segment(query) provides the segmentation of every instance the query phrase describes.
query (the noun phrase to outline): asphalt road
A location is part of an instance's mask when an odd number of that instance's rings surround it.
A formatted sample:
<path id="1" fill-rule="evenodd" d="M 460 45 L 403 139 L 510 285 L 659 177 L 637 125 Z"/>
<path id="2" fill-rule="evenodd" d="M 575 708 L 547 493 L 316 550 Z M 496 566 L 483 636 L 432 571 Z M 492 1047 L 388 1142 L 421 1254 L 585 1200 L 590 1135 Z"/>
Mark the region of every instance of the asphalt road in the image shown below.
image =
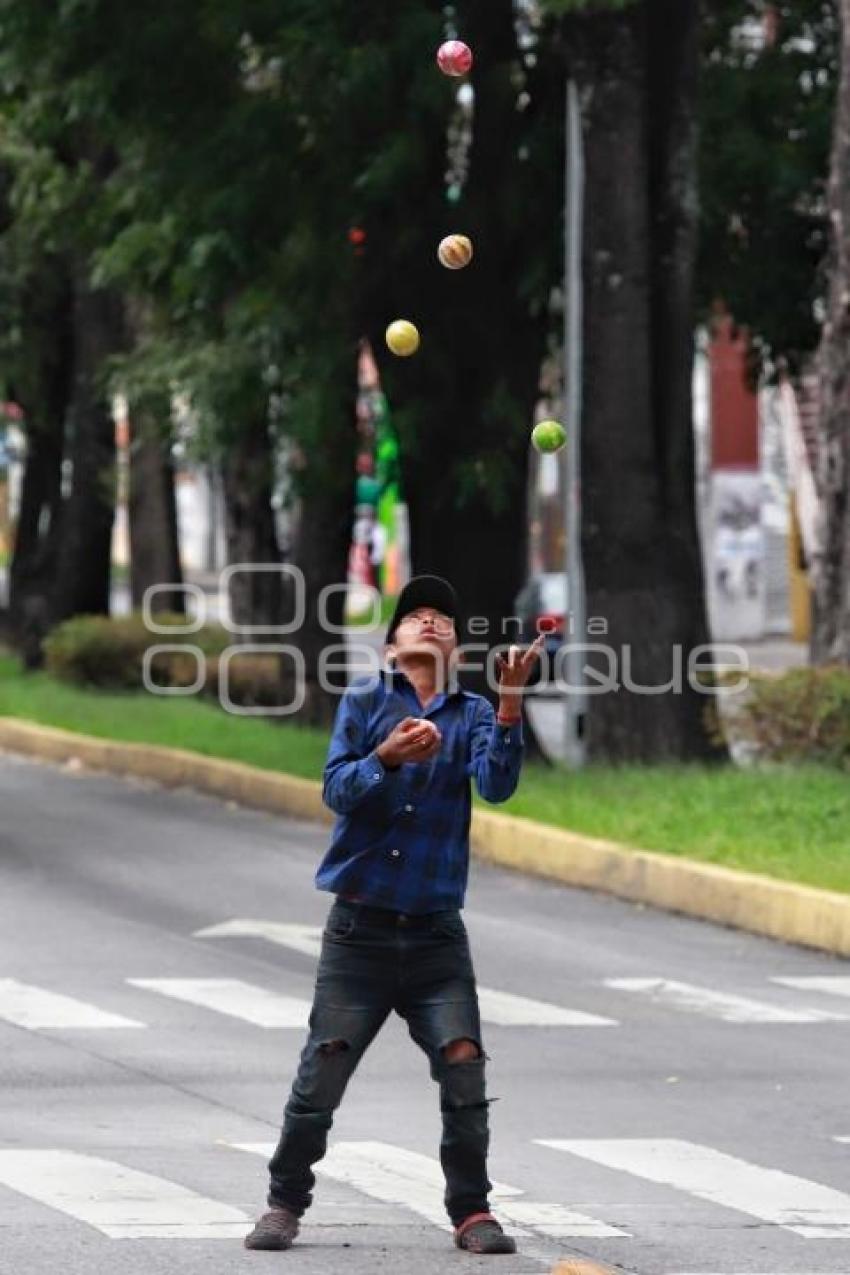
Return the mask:
<path id="1" fill-rule="evenodd" d="M 502 1275 L 546 1271 L 560 1255 L 580 1254 L 645 1274 L 850 1272 L 850 1142 L 847 1075 L 850 1037 L 847 963 L 475 864 L 467 913 L 482 994 L 492 1097 L 494 1204 L 521 1233 L 517 1258 L 474 1258 L 456 1251 L 441 1224 L 437 1101 L 426 1063 L 397 1022 L 388 1024 L 351 1083 L 300 1244 L 288 1254 L 248 1254 L 239 1241 L 264 1199 L 266 1147 L 276 1139 L 279 1115 L 302 1043 L 317 932 L 328 906 L 311 882 L 325 831 L 198 797 L 2 757 L 0 764 L 0 1273 L 31 1275 L 229 1275 L 284 1265 L 304 1275 L 398 1271 L 411 1275 L 478 1270 L 494 1262 Z M 773 980 L 828 979 L 812 987 Z"/>

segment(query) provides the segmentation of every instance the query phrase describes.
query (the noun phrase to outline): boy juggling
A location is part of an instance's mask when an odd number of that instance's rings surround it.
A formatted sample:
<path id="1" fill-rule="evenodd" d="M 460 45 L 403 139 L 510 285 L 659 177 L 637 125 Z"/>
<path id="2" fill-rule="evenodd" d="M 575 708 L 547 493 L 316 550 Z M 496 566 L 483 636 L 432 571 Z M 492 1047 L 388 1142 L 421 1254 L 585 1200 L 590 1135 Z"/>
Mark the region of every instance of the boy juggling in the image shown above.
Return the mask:
<path id="1" fill-rule="evenodd" d="M 498 711 L 484 698 L 461 689 L 456 679 L 459 615 L 454 588 L 438 576 L 418 576 L 403 588 L 387 633 L 388 673 L 384 681 L 350 687 L 340 704 L 324 773 L 324 801 L 338 815 L 330 846 L 316 873 L 316 885 L 336 895 L 326 922 L 307 1039 L 285 1111 L 280 1140 L 270 1163 L 269 1208 L 244 1241 L 249 1249 L 288 1249 L 294 1240 L 316 1184 L 312 1168 L 325 1153 L 335 1110 L 361 1057 L 393 1010 L 405 1019 L 412 1039 L 425 1051 L 439 1089 L 443 1129 L 439 1154 L 446 1181 L 445 1202 L 457 1247 L 478 1254 L 513 1253 L 516 1246 L 489 1211 L 487 1164 L 489 1135 L 484 1056 L 475 978 L 466 931 L 460 914 L 468 878 L 471 778 L 485 801 L 501 802 L 516 789 L 522 761 L 521 695 L 542 646 L 542 636 L 524 651 L 515 646 L 499 662 Z"/>

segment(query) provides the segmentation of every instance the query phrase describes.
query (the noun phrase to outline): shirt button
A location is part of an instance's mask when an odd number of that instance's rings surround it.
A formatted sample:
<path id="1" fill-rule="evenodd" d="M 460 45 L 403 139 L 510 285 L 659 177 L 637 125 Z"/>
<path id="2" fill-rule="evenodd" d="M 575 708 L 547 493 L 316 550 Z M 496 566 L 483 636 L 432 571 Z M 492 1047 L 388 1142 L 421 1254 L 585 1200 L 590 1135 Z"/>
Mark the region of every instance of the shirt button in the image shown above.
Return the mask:
<path id="1" fill-rule="evenodd" d="M 377 781 L 378 779 L 379 781 L 381 777 L 379 772 L 374 772 L 373 775 L 373 779 Z"/>
<path id="2" fill-rule="evenodd" d="M 396 858 L 400 856 L 400 851 L 397 849 L 392 849 L 391 852 L 391 856 L 395 858 Z"/>
<path id="3" fill-rule="evenodd" d="M 413 805 L 407 803 L 404 808 L 406 813 L 412 813 L 414 809 Z"/>

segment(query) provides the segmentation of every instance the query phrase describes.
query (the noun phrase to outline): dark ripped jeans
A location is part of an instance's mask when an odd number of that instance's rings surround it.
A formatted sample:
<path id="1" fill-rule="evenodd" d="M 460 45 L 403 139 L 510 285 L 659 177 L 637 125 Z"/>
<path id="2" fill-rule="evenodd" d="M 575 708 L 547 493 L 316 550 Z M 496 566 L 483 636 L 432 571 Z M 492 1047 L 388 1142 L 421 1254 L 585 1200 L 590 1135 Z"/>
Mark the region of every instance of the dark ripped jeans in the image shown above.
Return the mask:
<path id="1" fill-rule="evenodd" d="M 286 1206 L 299 1216 L 311 1205 L 315 1177 L 311 1167 L 325 1155 L 329 1130 L 348 1081 L 367 1048 L 393 1009 L 406 1020 L 411 1037 L 429 1057 L 432 1078 L 439 1084 L 443 1131 L 439 1154 L 446 1181 L 445 1203 L 450 1219 L 456 1225 L 473 1213 L 488 1211 L 489 1183 L 486 1168 L 489 1134 L 484 1075 L 485 1063 L 474 974 L 465 927 L 458 910 L 407 918 L 337 899 L 330 912 L 324 933 L 308 1037 L 287 1105 L 279 1144 L 269 1164 L 271 1179 L 268 1204 Z M 451 1042 L 467 1039 L 478 1047 L 478 1059 L 450 1063 L 442 1052 Z"/>

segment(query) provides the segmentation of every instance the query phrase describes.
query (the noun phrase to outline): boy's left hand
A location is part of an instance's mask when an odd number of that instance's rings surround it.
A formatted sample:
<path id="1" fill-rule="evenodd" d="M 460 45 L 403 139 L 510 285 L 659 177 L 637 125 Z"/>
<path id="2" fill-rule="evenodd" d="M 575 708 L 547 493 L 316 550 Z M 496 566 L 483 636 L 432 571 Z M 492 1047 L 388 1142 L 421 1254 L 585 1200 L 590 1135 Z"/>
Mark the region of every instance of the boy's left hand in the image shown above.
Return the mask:
<path id="1" fill-rule="evenodd" d="M 544 635 L 540 633 L 533 643 L 526 649 L 510 645 L 507 658 L 501 655 L 497 655 L 497 666 L 499 673 L 499 688 L 500 694 L 520 691 L 525 685 L 544 645 Z"/>
<path id="2" fill-rule="evenodd" d="M 499 692 L 498 719 L 503 722 L 519 721 L 521 714 L 521 693 L 528 680 L 544 644 L 544 635 L 540 634 L 530 646 L 524 650 L 516 646 L 509 647 L 507 659 L 501 655 L 497 656 L 497 667 L 499 671 Z"/>

